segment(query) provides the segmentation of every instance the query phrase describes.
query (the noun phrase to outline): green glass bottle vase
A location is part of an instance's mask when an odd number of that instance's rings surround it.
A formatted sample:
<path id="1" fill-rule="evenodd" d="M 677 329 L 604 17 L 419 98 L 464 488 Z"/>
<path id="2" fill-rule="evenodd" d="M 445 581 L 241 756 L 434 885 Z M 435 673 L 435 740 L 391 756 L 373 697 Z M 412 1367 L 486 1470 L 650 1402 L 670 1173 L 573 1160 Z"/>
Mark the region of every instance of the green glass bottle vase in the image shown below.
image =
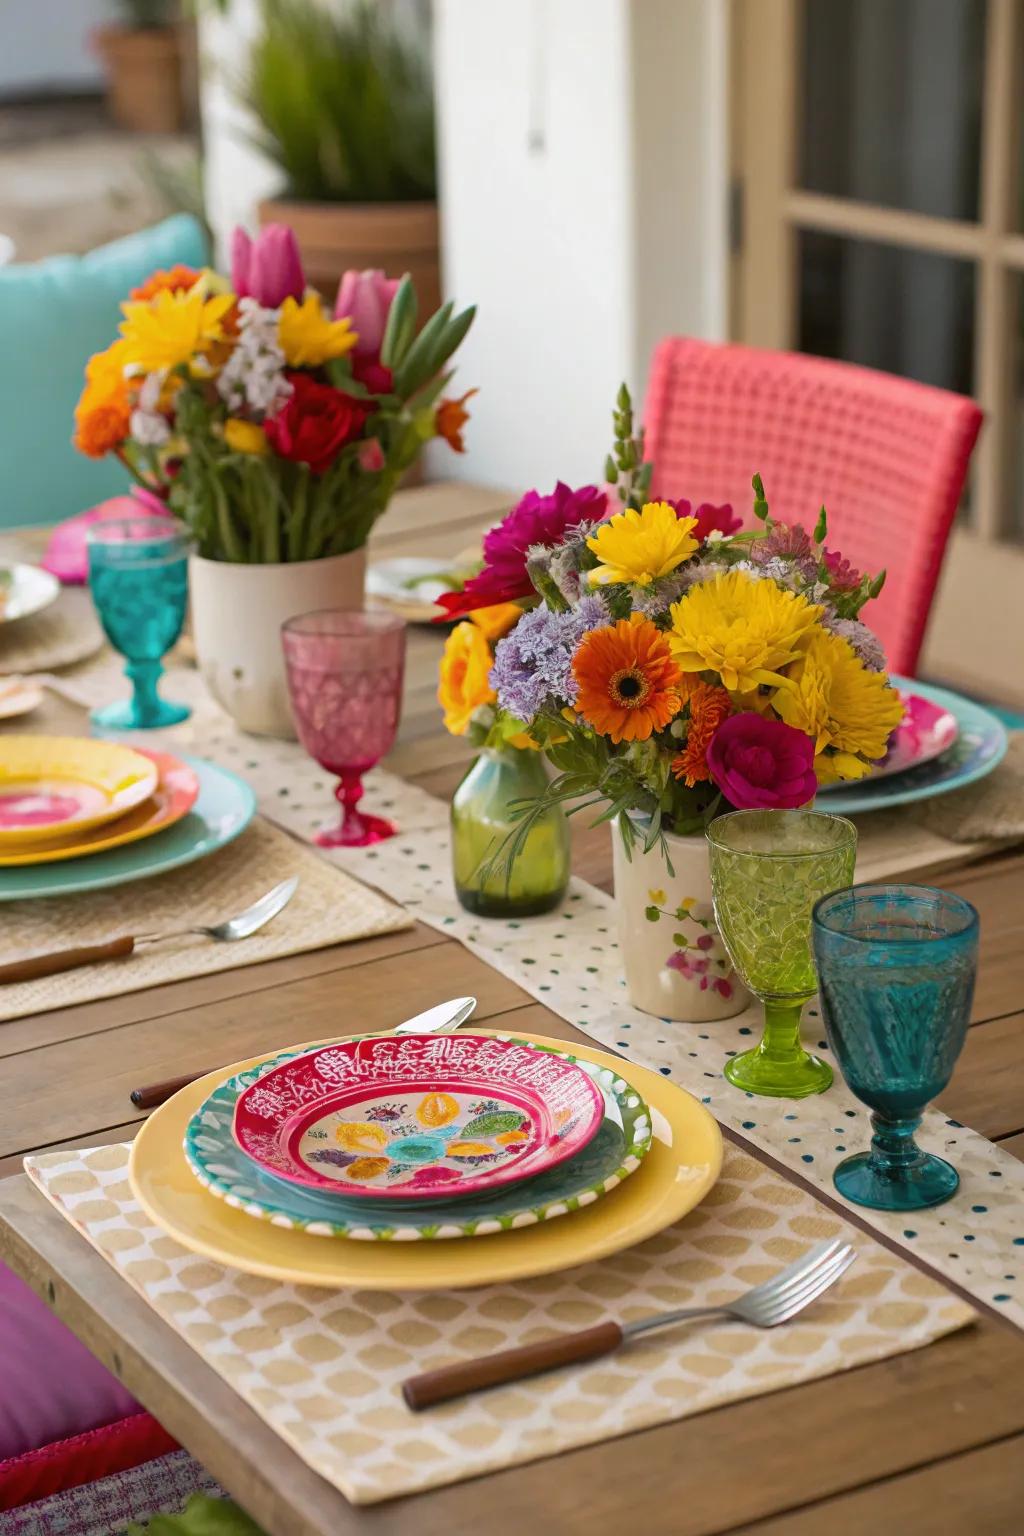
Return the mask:
<path id="1" fill-rule="evenodd" d="M 548 784 L 542 754 L 531 749 L 484 748 L 456 789 L 451 806 L 451 833 L 454 881 L 459 901 L 468 912 L 485 917 L 523 917 L 545 913 L 558 905 L 566 891 L 570 869 L 570 844 L 568 823 L 561 807 L 553 807 L 532 823 L 524 845 L 510 866 L 491 872 L 485 881 L 481 869 L 518 825 L 510 808 L 517 802 L 541 795 Z"/>

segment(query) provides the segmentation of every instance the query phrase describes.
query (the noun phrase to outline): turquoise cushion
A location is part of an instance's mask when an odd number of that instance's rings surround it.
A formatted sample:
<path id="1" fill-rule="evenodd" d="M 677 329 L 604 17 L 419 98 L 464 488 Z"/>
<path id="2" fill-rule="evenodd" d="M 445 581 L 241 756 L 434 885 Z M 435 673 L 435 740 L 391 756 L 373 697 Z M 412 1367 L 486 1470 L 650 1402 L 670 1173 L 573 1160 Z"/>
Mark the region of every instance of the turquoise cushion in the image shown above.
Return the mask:
<path id="1" fill-rule="evenodd" d="M 0 334 L 4 363 L 0 371 L 0 528 L 60 521 L 128 488 L 129 477 L 116 459 L 89 460 L 72 448 L 73 411 L 83 386 L 85 361 L 94 353 L 105 348 L 116 338 L 121 301 L 154 270 L 182 263 L 198 267 L 209 261 L 203 229 L 193 217 L 183 214 L 82 256 L 56 256 L 33 264 L 0 266 Z"/>

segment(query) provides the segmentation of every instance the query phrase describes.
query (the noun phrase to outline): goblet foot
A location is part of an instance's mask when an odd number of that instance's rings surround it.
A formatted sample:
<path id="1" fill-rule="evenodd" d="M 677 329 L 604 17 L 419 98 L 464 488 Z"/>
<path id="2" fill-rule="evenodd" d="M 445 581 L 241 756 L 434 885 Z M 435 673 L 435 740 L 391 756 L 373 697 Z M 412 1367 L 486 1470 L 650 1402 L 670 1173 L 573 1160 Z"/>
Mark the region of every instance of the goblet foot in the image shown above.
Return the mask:
<path id="1" fill-rule="evenodd" d="M 826 1091 L 833 1082 L 832 1067 L 805 1051 L 784 1060 L 757 1047 L 728 1059 L 723 1074 L 732 1085 L 755 1095 L 799 1099 Z"/>
<path id="2" fill-rule="evenodd" d="M 358 847 L 371 845 L 396 835 L 398 827 L 387 819 L 367 814 L 348 815 L 342 824 L 319 830 L 313 841 L 319 846 L 328 848 L 339 847 Z"/>
<path id="3" fill-rule="evenodd" d="M 102 729 L 117 730 L 135 730 L 165 727 L 182 722 L 190 717 L 191 709 L 187 706 L 177 704 L 158 698 L 141 706 L 136 698 L 119 700 L 90 712 L 90 721 Z"/>
<path id="4" fill-rule="evenodd" d="M 903 1211 L 922 1209 L 943 1203 L 956 1193 L 960 1182 L 956 1169 L 946 1161 L 934 1155 L 922 1152 L 913 1162 L 896 1165 L 888 1164 L 874 1152 L 866 1151 L 846 1158 L 836 1168 L 833 1176 L 835 1188 L 851 1202 L 873 1209 Z"/>

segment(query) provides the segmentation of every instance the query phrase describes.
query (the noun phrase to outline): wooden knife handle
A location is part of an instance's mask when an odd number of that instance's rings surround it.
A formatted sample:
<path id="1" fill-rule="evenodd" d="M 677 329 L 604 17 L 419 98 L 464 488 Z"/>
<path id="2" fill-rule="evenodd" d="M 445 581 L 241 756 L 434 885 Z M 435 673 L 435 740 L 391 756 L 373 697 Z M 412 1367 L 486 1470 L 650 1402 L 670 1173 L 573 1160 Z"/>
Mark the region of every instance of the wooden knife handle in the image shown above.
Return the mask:
<path id="1" fill-rule="evenodd" d="M 130 1094 L 131 1103 L 141 1109 L 153 1109 L 164 1103 L 181 1089 L 198 1080 L 204 1073 L 191 1073 L 181 1077 L 134 1089 Z"/>
<path id="2" fill-rule="evenodd" d="M 441 1402 L 497 1385 L 518 1380 L 572 1363 L 598 1358 L 614 1351 L 622 1343 L 623 1335 L 620 1325 L 612 1320 L 586 1330 L 559 1334 L 540 1342 L 453 1364 L 406 1380 L 402 1386 L 403 1397 L 410 1410 L 419 1411 Z"/>
<path id="3" fill-rule="evenodd" d="M 30 957 L 0 965 L 0 983 L 24 982 L 85 966 L 98 961 L 118 959 L 132 954 L 135 942 L 133 936 L 123 936 L 100 944 L 68 949 Z"/>

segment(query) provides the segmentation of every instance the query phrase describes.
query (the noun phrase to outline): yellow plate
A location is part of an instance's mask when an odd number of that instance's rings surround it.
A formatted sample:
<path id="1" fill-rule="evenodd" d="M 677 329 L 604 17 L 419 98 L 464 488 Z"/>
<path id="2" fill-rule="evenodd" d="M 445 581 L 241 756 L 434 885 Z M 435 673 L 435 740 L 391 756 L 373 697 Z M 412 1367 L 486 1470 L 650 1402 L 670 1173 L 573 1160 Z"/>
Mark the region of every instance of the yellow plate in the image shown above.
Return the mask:
<path id="1" fill-rule="evenodd" d="M 146 800 L 157 786 L 158 770 L 153 761 L 130 748 L 104 740 L 25 735 L 4 737 L 0 743 L 0 848 L 20 848 L 98 826 L 122 816 Z"/>
<path id="2" fill-rule="evenodd" d="M 321 1238 L 255 1221 L 203 1190 L 187 1166 L 181 1146 L 191 1116 L 220 1081 L 279 1053 L 270 1051 L 211 1073 L 181 1091 L 153 1113 L 137 1135 L 131 1153 L 129 1177 L 133 1193 L 152 1220 L 191 1251 L 247 1272 L 298 1284 L 405 1291 L 460 1288 L 503 1282 L 564 1270 L 638 1244 L 677 1221 L 704 1199 L 719 1177 L 723 1144 L 717 1122 L 701 1104 L 662 1076 L 587 1046 L 571 1043 L 574 1055 L 611 1067 L 639 1091 L 651 1108 L 655 1140 L 641 1167 L 610 1196 L 559 1221 L 474 1239 L 472 1243 L 365 1243 L 339 1238 L 327 1243 Z M 567 1042 L 525 1033 L 518 1037 L 564 1050 Z"/>

